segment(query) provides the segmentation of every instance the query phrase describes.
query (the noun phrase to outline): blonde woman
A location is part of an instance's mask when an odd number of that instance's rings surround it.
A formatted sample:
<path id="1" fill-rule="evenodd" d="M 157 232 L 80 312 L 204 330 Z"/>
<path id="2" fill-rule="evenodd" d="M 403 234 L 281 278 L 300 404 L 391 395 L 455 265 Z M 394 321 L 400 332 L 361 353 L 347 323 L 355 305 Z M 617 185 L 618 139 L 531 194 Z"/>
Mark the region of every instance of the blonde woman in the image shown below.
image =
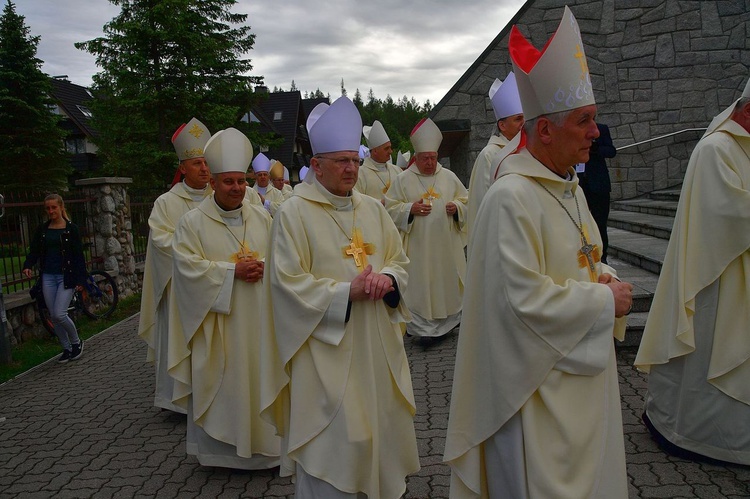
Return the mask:
<path id="1" fill-rule="evenodd" d="M 63 363 L 81 358 L 83 350 L 83 341 L 78 337 L 76 326 L 68 316 L 67 311 L 76 286 L 84 284 L 86 279 L 85 261 L 78 227 L 69 220 L 62 197 L 57 194 L 50 194 L 43 201 L 48 220 L 37 228 L 30 245 L 30 251 L 23 266 L 23 275 L 29 279 L 32 275 L 32 269 L 37 263 L 42 280 L 42 289 L 45 302 L 49 310 L 56 334 L 63 349 L 63 353 L 57 361 Z"/>

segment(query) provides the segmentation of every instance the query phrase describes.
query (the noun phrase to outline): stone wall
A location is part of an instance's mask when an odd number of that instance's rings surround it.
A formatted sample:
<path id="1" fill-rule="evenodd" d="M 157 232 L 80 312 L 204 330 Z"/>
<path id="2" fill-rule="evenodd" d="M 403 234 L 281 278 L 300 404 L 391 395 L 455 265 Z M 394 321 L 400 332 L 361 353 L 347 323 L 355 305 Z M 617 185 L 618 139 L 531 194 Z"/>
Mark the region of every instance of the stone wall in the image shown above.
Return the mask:
<path id="1" fill-rule="evenodd" d="M 93 234 L 94 254 L 102 258 L 101 268 L 114 276 L 117 283 L 120 299 L 124 298 L 140 291 L 141 275 L 137 270 L 134 255 L 132 227 L 127 187 L 133 179 L 107 177 L 80 180 L 75 183 L 84 189 L 87 196 L 93 200 L 89 202 L 88 229 L 86 233 Z M 5 344 L 16 345 L 35 337 L 43 337 L 49 335 L 39 321 L 35 303 L 29 296 L 27 289 L 3 297 L 7 315 Z"/>
<path id="2" fill-rule="evenodd" d="M 495 78 L 503 79 L 512 69 L 507 49 L 510 28 L 514 23 L 536 47 L 541 49 L 557 27 L 565 4 L 571 8 L 580 26 L 598 107 L 598 121 L 609 125 L 615 146 L 619 148 L 686 129 L 705 128 L 715 116 L 740 95 L 749 76 L 750 49 L 750 0 L 716 1 L 641 0 L 529 0 L 433 110 L 432 117 L 435 121 L 465 119 L 472 121 L 472 130 L 451 157 L 452 168 L 467 185 L 473 162 L 495 128 L 493 112 L 487 93 Z M 690 153 L 703 132 L 690 131 L 642 145 L 624 148 L 610 162 L 614 199 L 627 198 L 681 183 Z"/>

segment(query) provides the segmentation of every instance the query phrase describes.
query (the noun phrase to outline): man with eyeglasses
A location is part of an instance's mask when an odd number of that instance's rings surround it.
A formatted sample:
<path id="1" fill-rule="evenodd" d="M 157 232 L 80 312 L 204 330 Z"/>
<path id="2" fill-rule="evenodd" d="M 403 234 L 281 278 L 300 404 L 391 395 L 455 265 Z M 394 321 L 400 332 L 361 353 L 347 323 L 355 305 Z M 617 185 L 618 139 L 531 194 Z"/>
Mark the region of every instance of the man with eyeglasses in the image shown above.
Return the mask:
<path id="1" fill-rule="evenodd" d="M 386 196 L 386 206 L 397 227 L 401 231 L 403 244 L 410 260 L 409 272 L 411 284 L 404 295 L 413 317 L 412 322 L 407 325 L 407 330 L 422 346 L 427 346 L 444 337 L 460 323 L 466 264 L 464 253 L 466 210 L 468 192 L 455 174 L 438 163 L 437 159 L 439 147 L 442 141 L 442 134 L 436 124 L 430 119 L 424 119 L 412 130 L 411 141 L 415 151 L 415 163 L 395 179 Z"/>
<path id="2" fill-rule="evenodd" d="M 314 156 L 304 182 L 295 186 L 295 195 L 281 205 L 272 224 L 271 253 L 266 269 L 272 308 L 262 343 L 270 346 L 262 373 L 267 382 L 263 404 L 265 416 L 275 425 L 283 440 L 281 476 L 295 474 L 295 498 L 398 498 L 405 492 L 405 476 L 420 469 L 413 420 L 415 409 L 410 374 L 399 325 L 410 317 L 401 295 L 406 286 L 408 263 L 397 231 L 381 202 L 355 191 L 359 166 L 358 151 L 362 126 L 358 108 L 346 97 L 340 97 L 332 105 L 318 104 L 306 121 Z M 280 373 L 286 379 L 273 386 Z"/>

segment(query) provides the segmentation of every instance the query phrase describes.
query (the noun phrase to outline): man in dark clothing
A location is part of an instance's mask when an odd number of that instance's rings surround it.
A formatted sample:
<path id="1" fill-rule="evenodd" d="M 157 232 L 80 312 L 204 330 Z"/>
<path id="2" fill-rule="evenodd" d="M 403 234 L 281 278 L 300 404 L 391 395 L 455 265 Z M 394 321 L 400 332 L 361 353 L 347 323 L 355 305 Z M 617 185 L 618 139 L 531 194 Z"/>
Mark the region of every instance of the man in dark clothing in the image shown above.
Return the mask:
<path id="1" fill-rule="evenodd" d="M 603 243 L 602 262 L 607 263 L 608 240 L 607 229 L 607 224 L 610 208 L 610 200 L 611 184 L 608 169 L 605 158 L 613 158 L 616 154 L 616 149 L 613 145 L 608 126 L 597 123 L 600 134 L 598 138 L 594 139 L 591 147 L 589 160 L 585 165 L 585 170 L 580 177 L 580 185 L 585 194 L 589 208 L 599 229 Z"/>

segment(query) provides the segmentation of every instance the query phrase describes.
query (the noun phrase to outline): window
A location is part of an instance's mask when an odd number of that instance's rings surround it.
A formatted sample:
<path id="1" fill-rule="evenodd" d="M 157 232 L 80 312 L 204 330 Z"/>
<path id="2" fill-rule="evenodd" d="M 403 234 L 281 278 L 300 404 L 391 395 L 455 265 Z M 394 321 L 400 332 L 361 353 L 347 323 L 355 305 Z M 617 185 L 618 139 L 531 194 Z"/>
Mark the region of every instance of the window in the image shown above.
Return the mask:
<path id="1" fill-rule="evenodd" d="M 273 121 L 281 121 L 282 119 L 282 111 L 276 111 L 274 112 Z"/>
<path id="2" fill-rule="evenodd" d="M 78 110 L 86 117 L 89 118 L 93 117 L 91 112 L 87 107 L 79 105 L 77 105 Z"/>
<path id="3" fill-rule="evenodd" d="M 86 152 L 86 148 L 85 139 L 81 138 L 69 138 L 65 140 L 66 152 L 73 154 L 80 154 Z"/>

